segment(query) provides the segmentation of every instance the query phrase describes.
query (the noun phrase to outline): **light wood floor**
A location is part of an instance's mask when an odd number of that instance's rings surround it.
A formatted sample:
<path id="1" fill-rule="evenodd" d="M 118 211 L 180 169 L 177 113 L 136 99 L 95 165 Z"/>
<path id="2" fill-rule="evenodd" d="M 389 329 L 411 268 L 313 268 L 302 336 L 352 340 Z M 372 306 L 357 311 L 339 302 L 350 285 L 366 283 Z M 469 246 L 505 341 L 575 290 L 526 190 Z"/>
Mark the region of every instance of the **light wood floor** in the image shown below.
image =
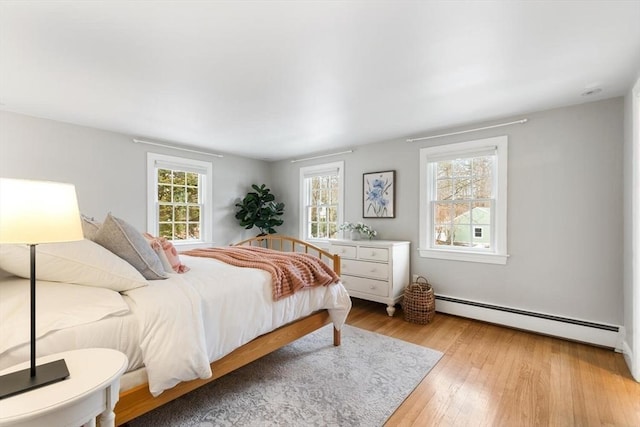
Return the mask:
<path id="1" fill-rule="evenodd" d="M 539 335 L 454 316 L 437 313 L 433 321 L 425 326 L 406 322 L 400 308 L 392 319 L 386 315 L 385 305 L 354 299 L 354 306 L 346 323 L 351 325 L 442 351 L 444 356 L 388 421 L 386 426 L 585 426 L 640 426 L 640 383 L 633 381 L 622 355 L 611 350 Z"/>

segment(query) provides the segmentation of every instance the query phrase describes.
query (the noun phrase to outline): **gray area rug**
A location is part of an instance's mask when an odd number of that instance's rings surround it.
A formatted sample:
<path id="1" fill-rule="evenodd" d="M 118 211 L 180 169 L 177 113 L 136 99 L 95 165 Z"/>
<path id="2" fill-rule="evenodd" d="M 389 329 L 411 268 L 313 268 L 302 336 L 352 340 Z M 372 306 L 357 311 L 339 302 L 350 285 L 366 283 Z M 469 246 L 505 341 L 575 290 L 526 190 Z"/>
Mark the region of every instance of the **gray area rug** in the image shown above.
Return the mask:
<path id="1" fill-rule="evenodd" d="M 332 345 L 332 326 L 328 325 L 289 345 L 164 406 L 129 422 L 131 427 L 154 426 L 347 426 L 382 426 L 386 421 L 440 359 L 443 353 L 410 343 L 346 325 L 342 332 L 342 344 L 339 348 Z"/>

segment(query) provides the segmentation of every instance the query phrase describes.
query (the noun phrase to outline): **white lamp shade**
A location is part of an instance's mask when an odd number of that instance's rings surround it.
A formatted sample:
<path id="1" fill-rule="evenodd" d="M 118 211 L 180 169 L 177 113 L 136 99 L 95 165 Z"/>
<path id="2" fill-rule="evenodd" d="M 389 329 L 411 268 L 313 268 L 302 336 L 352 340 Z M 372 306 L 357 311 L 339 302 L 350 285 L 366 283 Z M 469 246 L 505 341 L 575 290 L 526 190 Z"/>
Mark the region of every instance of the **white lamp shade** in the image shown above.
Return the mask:
<path id="1" fill-rule="evenodd" d="M 83 239 L 83 235 L 75 188 L 72 184 L 53 182 L 0 178 L 0 243 L 9 243 L 32 244 L 74 241 Z"/>

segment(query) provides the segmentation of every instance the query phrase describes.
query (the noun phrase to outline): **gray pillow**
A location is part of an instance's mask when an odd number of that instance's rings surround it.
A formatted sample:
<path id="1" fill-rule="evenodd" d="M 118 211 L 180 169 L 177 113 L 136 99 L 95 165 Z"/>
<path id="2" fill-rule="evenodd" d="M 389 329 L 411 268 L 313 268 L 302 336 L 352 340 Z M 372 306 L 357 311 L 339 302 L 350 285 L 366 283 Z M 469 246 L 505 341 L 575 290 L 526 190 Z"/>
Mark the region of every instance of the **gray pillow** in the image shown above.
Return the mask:
<path id="1" fill-rule="evenodd" d="M 101 225 L 99 222 L 95 221 L 95 219 L 91 217 L 81 214 L 83 234 L 86 239 L 93 241 Z"/>
<path id="2" fill-rule="evenodd" d="M 165 279 L 168 277 L 165 272 L 161 261 L 144 237 L 132 226 L 123 220 L 113 216 L 109 213 L 102 225 L 95 235 L 94 241 L 130 263 L 134 267 L 148 280 Z"/>

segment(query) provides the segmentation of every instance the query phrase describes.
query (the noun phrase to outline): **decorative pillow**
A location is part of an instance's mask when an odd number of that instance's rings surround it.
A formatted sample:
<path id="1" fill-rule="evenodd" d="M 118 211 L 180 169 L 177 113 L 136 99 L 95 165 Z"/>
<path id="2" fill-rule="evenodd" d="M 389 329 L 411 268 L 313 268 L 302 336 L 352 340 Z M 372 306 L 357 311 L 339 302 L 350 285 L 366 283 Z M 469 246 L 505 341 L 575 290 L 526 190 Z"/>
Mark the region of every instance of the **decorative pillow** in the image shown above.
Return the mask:
<path id="1" fill-rule="evenodd" d="M 67 283 L 105 288 L 120 292 L 149 285 L 145 278 L 129 264 L 103 247 L 89 240 L 85 239 L 81 241 L 40 244 L 36 246 L 36 273 L 37 279 L 42 280 Z M 10 244 L 0 245 L 0 268 L 19 277 L 30 278 L 30 250 L 28 245 Z"/>
<path id="2" fill-rule="evenodd" d="M 93 241 L 101 225 L 101 223 L 94 220 L 94 218 L 83 215 L 81 215 L 83 234 L 85 238 Z"/>
<path id="3" fill-rule="evenodd" d="M 130 263 L 148 280 L 166 279 L 167 277 L 161 261 L 155 252 L 150 246 L 140 232 L 123 220 L 108 214 L 104 222 L 96 234 L 94 241 Z"/>
<path id="4" fill-rule="evenodd" d="M 178 253 L 173 244 L 164 237 L 155 237 L 148 233 L 144 233 L 143 235 L 147 240 L 160 259 L 166 272 L 171 273 L 184 273 L 190 270 L 190 268 L 183 264 L 180 259 Z"/>

